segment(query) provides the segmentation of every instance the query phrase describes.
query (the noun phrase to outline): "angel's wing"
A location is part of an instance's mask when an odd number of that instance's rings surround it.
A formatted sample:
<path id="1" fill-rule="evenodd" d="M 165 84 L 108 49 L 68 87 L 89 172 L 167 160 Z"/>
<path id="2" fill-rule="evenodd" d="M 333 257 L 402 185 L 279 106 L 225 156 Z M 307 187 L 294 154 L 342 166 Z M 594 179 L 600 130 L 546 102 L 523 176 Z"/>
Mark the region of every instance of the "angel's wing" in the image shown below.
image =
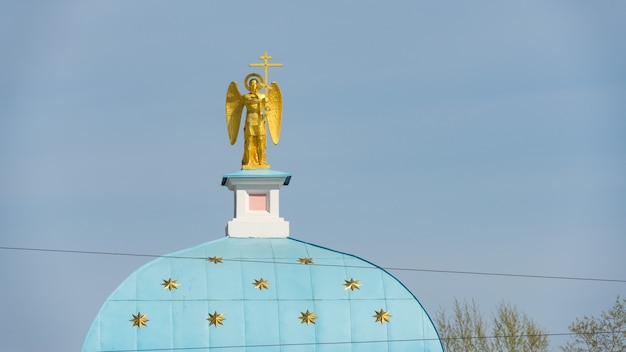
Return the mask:
<path id="1" fill-rule="evenodd" d="M 279 87 L 276 82 L 272 82 L 266 95 L 266 115 L 268 123 L 270 135 L 273 143 L 278 144 L 280 137 L 281 128 L 282 120 L 282 95 Z"/>
<path id="2" fill-rule="evenodd" d="M 233 144 L 236 142 L 238 135 L 242 115 L 242 111 L 244 106 L 244 101 L 242 96 L 239 92 L 237 85 L 237 83 L 233 81 L 229 85 L 226 96 L 226 119 L 230 143 Z"/>

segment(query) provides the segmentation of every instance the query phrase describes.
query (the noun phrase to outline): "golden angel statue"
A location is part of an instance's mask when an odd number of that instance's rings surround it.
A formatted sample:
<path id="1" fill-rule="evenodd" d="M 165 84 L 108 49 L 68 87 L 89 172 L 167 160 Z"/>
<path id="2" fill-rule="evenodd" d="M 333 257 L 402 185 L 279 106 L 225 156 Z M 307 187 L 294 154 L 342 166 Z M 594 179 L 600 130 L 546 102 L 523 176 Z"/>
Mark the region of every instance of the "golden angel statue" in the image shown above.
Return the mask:
<path id="1" fill-rule="evenodd" d="M 241 95 L 236 82 L 231 82 L 228 88 L 226 96 L 226 116 L 228 132 L 231 145 L 237 141 L 244 105 L 246 109 L 246 116 L 244 126 L 244 152 L 242 160 L 242 169 L 265 169 L 270 167 L 266 161 L 266 120 L 268 126 L 272 142 L 278 144 L 280 136 L 282 117 L 282 95 L 277 83 L 273 81 L 268 88 L 259 74 L 253 73 L 245 77 L 244 84 L 249 93 Z M 260 93 L 260 88 L 265 88 L 265 94 Z"/>

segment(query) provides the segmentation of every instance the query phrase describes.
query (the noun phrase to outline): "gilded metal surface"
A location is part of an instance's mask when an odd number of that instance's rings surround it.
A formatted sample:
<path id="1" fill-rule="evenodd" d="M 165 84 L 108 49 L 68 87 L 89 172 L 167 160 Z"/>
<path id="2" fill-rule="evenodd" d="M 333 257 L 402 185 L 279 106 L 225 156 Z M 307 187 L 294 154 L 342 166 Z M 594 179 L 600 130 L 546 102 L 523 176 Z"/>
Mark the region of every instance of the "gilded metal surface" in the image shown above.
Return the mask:
<path id="1" fill-rule="evenodd" d="M 385 323 L 390 321 L 391 315 L 389 315 L 389 312 L 384 310 L 385 309 L 381 308 L 380 311 L 375 311 L 375 315 L 373 316 L 376 320 L 376 322 L 380 322 L 382 324 L 381 325 Z"/>
<path id="2" fill-rule="evenodd" d="M 264 289 L 268 289 L 269 285 L 269 283 L 268 281 L 263 279 L 264 278 L 259 278 L 261 279 L 256 280 L 256 278 L 252 284 L 254 285 L 254 288 L 258 288 L 260 290 Z"/>
<path id="3" fill-rule="evenodd" d="M 313 264 L 314 262 L 313 258 L 305 257 L 303 258 L 299 258 L 300 265 L 301 264 L 307 265 L 309 264 Z"/>
<path id="4" fill-rule="evenodd" d="M 208 320 L 209 321 L 209 325 L 213 325 L 216 327 L 219 325 L 223 325 L 223 321 L 226 320 L 223 316 L 223 314 L 216 311 L 213 314 L 209 313 L 209 317 L 205 320 Z"/>
<path id="5" fill-rule="evenodd" d="M 305 324 L 309 325 L 312 323 L 315 324 L 315 321 L 317 318 L 314 313 L 315 312 L 309 312 L 309 310 L 305 311 L 307 312 L 301 312 L 301 316 L 299 317 L 301 320 L 301 324 L 307 323 Z"/>
<path id="6" fill-rule="evenodd" d="M 272 82 L 266 95 L 267 102 L 266 103 L 266 114 L 271 138 L 274 145 L 279 143 L 282 121 L 282 94 L 278 85 L 276 82 Z"/>
<path id="7" fill-rule="evenodd" d="M 224 258 L 215 256 L 213 257 L 209 257 L 208 260 L 211 263 L 216 264 L 223 263 L 223 259 Z"/>
<path id="8" fill-rule="evenodd" d="M 170 278 L 167 280 L 163 279 L 163 282 L 164 283 L 160 284 L 164 286 L 164 289 L 169 289 L 170 291 L 173 289 L 177 289 L 178 285 L 177 281 Z"/>
<path id="9" fill-rule="evenodd" d="M 354 291 L 354 289 L 360 289 L 361 284 L 360 284 L 358 280 L 355 280 L 351 278 L 350 280 L 343 280 L 345 281 L 344 285 L 346 290 L 350 289 L 350 290 Z"/>
<path id="10" fill-rule="evenodd" d="M 143 326 L 147 326 L 147 322 L 149 321 L 146 317 L 146 315 L 142 315 L 139 311 L 137 315 L 133 314 L 132 313 L 133 319 L 129 320 L 132 322 L 133 322 L 133 327 L 136 326 L 139 328 L 140 328 Z"/>
<path id="11" fill-rule="evenodd" d="M 269 128 L 269 132 L 273 143 L 278 145 L 282 122 L 282 94 L 277 83 L 273 81 L 268 87 L 267 83 L 268 67 L 279 67 L 283 64 L 271 64 L 267 61 L 273 58 L 266 53 L 259 58 L 265 61 L 261 64 L 250 64 L 250 66 L 264 66 L 264 78 L 255 73 L 247 75 L 244 81 L 244 86 L 249 92 L 241 95 L 236 82 L 231 82 L 227 90 L 226 99 L 226 119 L 230 143 L 234 144 L 238 137 L 244 105 L 246 109 L 246 116 L 244 124 L 244 152 L 242 160 L 242 169 L 264 169 L 269 168 L 266 159 L 267 138 L 266 133 L 266 123 Z M 265 93 L 260 93 L 263 88 Z"/>
<path id="12" fill-rule="evenodd" d="M 236 82 L 231 82 L 227 90 L 226 103 L 226 115 L 228 132 L 231 145 L 235 143 L 237 139 L 240 126 L 241 118 L 244 105 L 243 98 L 239 92 Z"/>
<path id="13" fill-rule="evenodd" d="M 282 67 L 283 65 L 284 64 L 276 63 L 269 63 L 268 61 L 272 59 L 272 56 L 268 56 L 267 51 L 265 51 L 263 56 L 260 56 L 259 59 L 264 61 L 262 62 L 264 63 L 252 63 L 248 65 L 251 67 L 264 67 L 264 81 L 269 83 L 268 78 L 268 67 Z"/>

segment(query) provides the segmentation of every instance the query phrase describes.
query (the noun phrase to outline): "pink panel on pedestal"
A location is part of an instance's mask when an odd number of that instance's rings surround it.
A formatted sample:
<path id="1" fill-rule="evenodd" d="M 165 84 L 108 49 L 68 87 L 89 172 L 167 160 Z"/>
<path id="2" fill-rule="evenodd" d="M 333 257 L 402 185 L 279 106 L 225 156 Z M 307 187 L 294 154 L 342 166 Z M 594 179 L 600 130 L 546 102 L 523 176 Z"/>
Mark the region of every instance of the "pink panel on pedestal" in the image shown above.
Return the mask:
<path id="1" fill-rule="evenodd" d="M 250 194 L 249 197 L 249 210 L 262 211 L 267 211 L 267 195 L 265 194 Z"/>

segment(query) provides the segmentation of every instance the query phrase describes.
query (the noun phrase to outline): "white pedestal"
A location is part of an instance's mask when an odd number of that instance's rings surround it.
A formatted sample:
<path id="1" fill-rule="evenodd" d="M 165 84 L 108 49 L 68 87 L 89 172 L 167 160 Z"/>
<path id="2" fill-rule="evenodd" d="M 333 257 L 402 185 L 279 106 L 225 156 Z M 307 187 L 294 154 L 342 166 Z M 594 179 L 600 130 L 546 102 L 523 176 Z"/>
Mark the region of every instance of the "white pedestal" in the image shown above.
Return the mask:
<path id="1" fill-rule="evenodd" d="M 289 236 L 289 223 L 279 216 L 279 188 L 288 184 L 292 175 L 286 173 L 265 169 L 243 170 L 239 172 L 222 176 L 222 184 L 234 192 L 235 203 L 234 218 L 226 225 L 226 235 L 231 237 L 258 238 L 284 238 Z"/>

